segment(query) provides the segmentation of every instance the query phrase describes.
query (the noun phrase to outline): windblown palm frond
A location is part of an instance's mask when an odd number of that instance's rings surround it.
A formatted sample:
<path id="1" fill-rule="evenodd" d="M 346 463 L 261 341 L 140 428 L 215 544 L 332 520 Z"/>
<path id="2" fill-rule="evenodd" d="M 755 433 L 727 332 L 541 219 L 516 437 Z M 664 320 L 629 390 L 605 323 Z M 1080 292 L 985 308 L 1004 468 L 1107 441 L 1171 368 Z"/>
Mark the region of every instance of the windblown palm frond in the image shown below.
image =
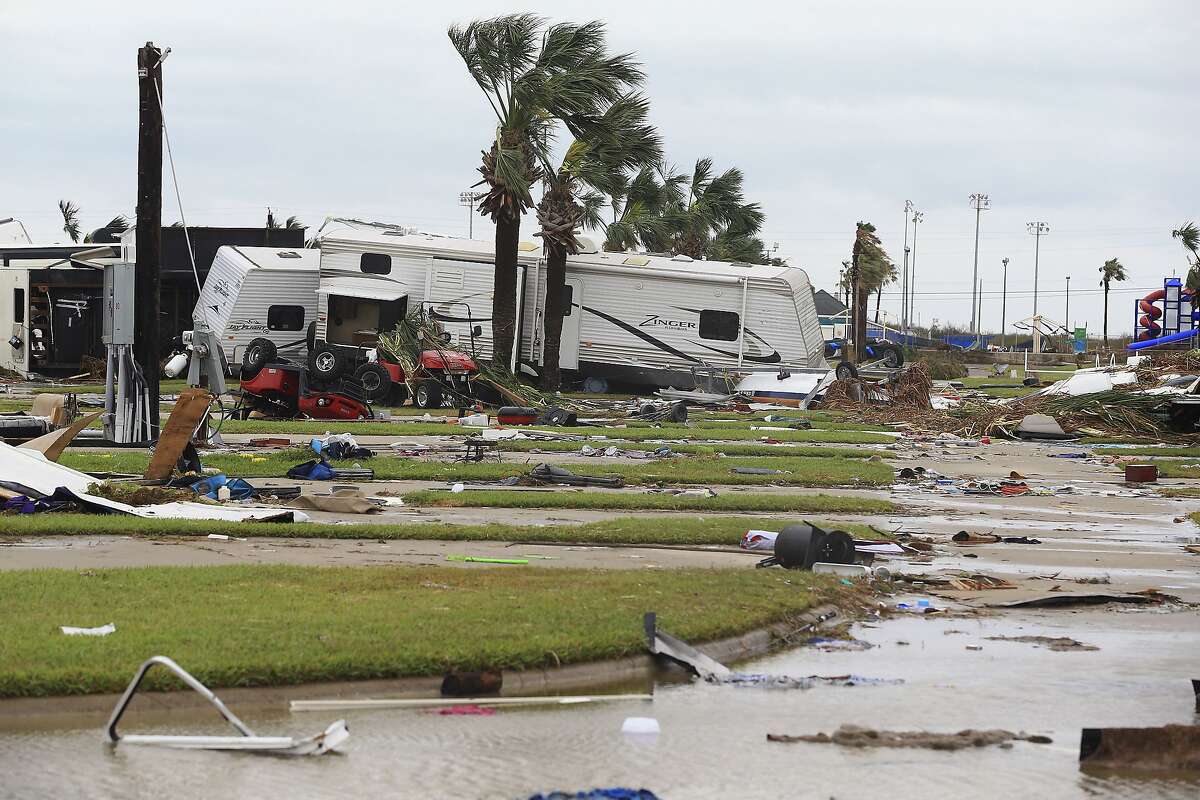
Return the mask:
<path id="1" fill-rule="evenodd" d="M 1176 238 L 1180 239 L 1183 246 L 1192 253 L 1193 257 L 1200 261 L 1200 229 L 1192 222 L 1187 222 L 1179 228 L 1172 231 L 1172 238 Z"/>
<path id="2" fill-rule="evenodd" d="M 63 227 L 62 229 L 73 242 L 79 242 L 81 232 L 81 228 L 79 218 L 79 207 L 75 204 L 66 200 L 60 200 L 58 205 L 63 218 Z"/>
<path id="3" fill-rule="evenodd" d="M 284 227 L 291 230 L 300 229 L 305 229 L 307 226 L 296 216 L 289 216 L 285 222 Z"/>

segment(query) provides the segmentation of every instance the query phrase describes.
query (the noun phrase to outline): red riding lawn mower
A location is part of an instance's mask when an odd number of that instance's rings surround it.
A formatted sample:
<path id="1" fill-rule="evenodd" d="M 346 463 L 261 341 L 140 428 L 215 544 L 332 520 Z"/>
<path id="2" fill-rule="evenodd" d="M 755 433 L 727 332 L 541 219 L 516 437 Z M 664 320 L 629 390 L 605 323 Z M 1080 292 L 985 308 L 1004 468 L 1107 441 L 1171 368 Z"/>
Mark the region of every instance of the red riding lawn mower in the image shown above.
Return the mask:
<path id="1" fill-rule="evenodd" d="M 415 386 L 413 404 L 421 408 L 441 408 L 448 399 L 458 405 L 472 405 L 475 399 L 471 378 L 479 373 L 475 360 L 463 353 L 451 350 L 425 350 L 416 354 L 414 371 L 410 380 L 398 358 L 384 349 L 314 342 L 307 358 L 307 368 L 278 361 L 276 347 L 266 338 L 250 341 L 243 358 L 242 405 L 254 410 L 285 416 L 307 415 L 316 418 L 355 419 L 372 417 L 370 403 L 379 402 L 401 405 L 408 400 L 410 384 Z"/>

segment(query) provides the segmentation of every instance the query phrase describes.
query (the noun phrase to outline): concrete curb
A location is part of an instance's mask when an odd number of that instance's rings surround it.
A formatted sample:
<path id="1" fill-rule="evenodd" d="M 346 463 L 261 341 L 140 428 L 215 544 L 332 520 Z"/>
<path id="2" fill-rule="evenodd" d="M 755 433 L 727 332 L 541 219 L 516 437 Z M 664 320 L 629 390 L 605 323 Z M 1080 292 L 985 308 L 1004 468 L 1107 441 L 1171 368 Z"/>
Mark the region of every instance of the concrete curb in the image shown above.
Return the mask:
<path id="1" fill-rule="evenodd" d="M 388 697 L 440 697 L 442 675 L 410 678 L 313 683 L 275 687 L 235 687 L 215 689 L 219 697 L 238 715 L 286 713 L 290 701 L 301 699 Z M 650 654 L 535 670 L 504 672 L 502 696 L 515 696 L 603 690 L 618 686 L 650 682 L 660 670 Z M 35 729 L 101 726 L 113 710 L 120 693 L 90 695 L 0 699 L 0 729 Z M 701 644 L 698 649 L 720 662 L 733 663 L 759 657 L 793 638 L 844 618 L 837 606 L 827 605 L 806 612 L 789 621 L 780 622 L 736 636 Z M 158 719 L 209 711 L 212 707 L 194 691 L 139 692 L 131 708 L 137 719 Z"/>

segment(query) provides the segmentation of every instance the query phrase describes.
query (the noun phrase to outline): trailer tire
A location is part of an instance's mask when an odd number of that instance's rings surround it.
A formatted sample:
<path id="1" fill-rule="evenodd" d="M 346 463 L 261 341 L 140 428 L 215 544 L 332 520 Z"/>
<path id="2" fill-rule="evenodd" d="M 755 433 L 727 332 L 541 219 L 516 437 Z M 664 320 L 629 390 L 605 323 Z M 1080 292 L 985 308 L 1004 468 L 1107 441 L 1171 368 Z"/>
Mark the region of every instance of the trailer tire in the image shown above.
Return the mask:
<path id="1" fill-rule="evenodd" d="M 851 380 L 858 377 L 858 372 L 855 366 L 848 362 L 843 362 L 838 364 L 835 370 L 835 377 L 839 380 Z"/>
<path id="2" fill-rule="evenodd" d="M 309 374 L 317 382 L 329 382 L 337 380 L 346 372 L 348 365 L 348 359 L 343 354 L 326 344 L 322 344 L 309 351 L 307 363 Z"/>
<path id="3" fill-rule="evenodd" d="M 393 382 L 387 370 L 378 363 L 365 363 L 355 371 L 354 378 L 362 385 L 363 395 L 370 402 L 377 402 L 388 396 L 392 389 Z"/>
<path id="4" fill-rule="evenodd" d="M 436 380 L 426 380 L 417 385 L 414 400 L 414 405 L 420 408 L 439 408 L 442 404 L 442 387 Z"/>
<path id="5" fill-rule="evenodd" d="M 277 356 L 277 347 L 270 339 L 259 337 L 250 341 L 244 352 L 242 362 L 244 367 L 256 373 L 267 364 L 273 362 Z"/>
<path id="6" fill-rule="evenodd" d="M 904 357 L 902 349 L 898 346 L 894 345 L 888 345 L 882 348 L 883 353 L 882 358 L 885 366 L 889 368 L 898 368 L 904 364 Z"/>

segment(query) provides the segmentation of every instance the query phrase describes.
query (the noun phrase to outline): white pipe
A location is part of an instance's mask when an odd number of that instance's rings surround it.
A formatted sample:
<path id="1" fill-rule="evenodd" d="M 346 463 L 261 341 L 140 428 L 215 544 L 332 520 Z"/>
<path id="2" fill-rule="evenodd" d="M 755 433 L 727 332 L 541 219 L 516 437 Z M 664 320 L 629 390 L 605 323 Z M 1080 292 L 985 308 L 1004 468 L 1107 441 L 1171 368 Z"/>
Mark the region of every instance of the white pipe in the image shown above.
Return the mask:
<path id="1" fill-rule="evenodd" d="M 738 365 L 739 369 L 743 365 L 745 328 L 746 320 L 748 292 L 748 278 L 741 278 L 742 286 L 741 311 L 739 318 L 739 336 Z"/>

